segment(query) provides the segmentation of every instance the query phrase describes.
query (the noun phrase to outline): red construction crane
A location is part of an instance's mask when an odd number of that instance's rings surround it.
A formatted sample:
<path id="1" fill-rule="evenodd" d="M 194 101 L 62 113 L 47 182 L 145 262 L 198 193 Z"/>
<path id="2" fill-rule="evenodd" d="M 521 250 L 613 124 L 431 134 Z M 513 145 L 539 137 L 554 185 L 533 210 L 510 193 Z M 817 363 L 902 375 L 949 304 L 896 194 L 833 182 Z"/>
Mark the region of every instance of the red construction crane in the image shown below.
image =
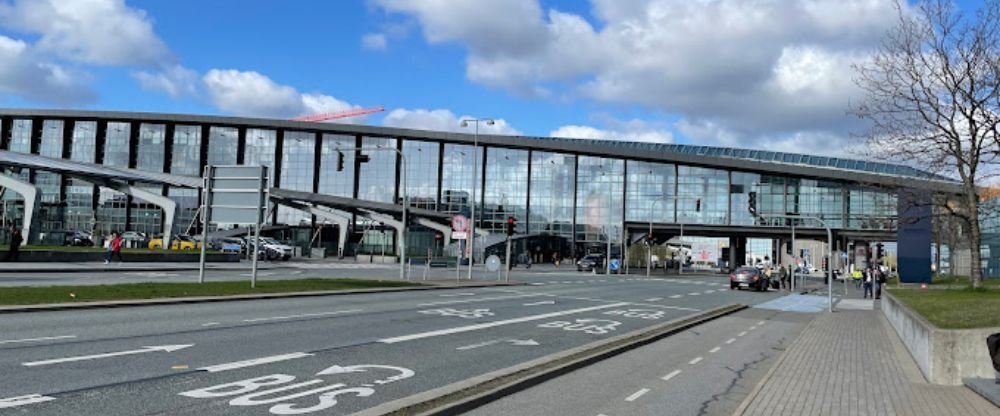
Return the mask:
<path id="1" fill-rule="evenodd" d="M 294 121 L 317 122 L 363 115 L 385 111 L 383 106 L 369 108 L 353 109 L 344 111 L 316 114 L 303 116 L 291 119 Z"/>

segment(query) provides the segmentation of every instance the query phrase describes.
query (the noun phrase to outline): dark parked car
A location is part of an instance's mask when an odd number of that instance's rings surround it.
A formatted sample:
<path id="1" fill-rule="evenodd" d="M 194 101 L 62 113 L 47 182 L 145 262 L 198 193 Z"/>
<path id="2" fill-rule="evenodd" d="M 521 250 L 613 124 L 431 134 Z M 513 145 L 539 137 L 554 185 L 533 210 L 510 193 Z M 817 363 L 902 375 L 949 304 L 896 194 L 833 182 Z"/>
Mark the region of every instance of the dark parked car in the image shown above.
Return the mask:
<path id="1" fill-rule="evenodd" d="M 730 289 L 737 289 L 748 288 L 758 291 L 767 291 L 771 285 L 770 281 L 760 269 L 750 266 L 745 266 L 739 268 L 729 275 L 730 279 Z"/>
<path id="2" fill-rule="evenodd" d="M 60 230 L 45 232 L 41 239 L 41 245 L 48 245 L 75 246 L 86 246 L 84 247 L 94 246 L 93 240 L 91 234 L 84 231 Z"/>
<path id="3" fill-rule="evenodd" d="M 600 271 L 604 269 L 604 259 L 602 255 L 597 255 L 591 254 L 584 257 L 577 262 L 577 271 Z"/>

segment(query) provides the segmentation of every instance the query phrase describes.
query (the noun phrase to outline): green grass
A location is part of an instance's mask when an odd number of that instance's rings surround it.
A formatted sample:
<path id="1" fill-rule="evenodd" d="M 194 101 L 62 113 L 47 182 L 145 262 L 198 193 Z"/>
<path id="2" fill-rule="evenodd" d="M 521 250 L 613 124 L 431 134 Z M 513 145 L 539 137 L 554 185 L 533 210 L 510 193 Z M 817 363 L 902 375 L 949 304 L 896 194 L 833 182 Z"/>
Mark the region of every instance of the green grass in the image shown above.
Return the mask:
<path id="1" fill-rule="evenodd" d="M 104 285 L 32 287 L 0 287 L 0 305 L 25 305 L 59 303 L 77 303 L 101 301 L 147 299 L 274 293 L 284 293 L 326 290 L 340 290 L 374 288 L 420 286 L 420 284 L 406 282 L 352 279 L 330 279 L 309 278 L 294 280 L 258 281 L 256 289 L 251 289 L 248 281 L 192 283 L 147 283 Z"/>
<path id="2" fill-rule="evenodd" d="M 21 248 L 21 251 L 43 251 L 66 252 L 104 252 L 108 249 L 102 247 L 88 246 L 65 246 L 43 245 L 29 245 Z M 141 254 L 164 252 L 161 250 L 154 250 L 146 248 L 123 248 L 121 252 Z M 200 254 L 200 248 L 191 250 L 169 250 L 170 253 L 177 253 Z M 221 251 L 209 249 L 206 253 L 217 253 Z M 8 247 L 2 246 L 0 251 L 5 251 Z"/>
<path id="3" fill-rule="evenodd" d="M 970 288 L 956 289 L 927 289 L 907 288 L 905 289 L 891 289 L 891 293 L 901 301 L 935 325 L 945 329 L 961 329 L 991 327 L 1000 327 L 1000 290 L 994 289 L 974 289 Z"/>

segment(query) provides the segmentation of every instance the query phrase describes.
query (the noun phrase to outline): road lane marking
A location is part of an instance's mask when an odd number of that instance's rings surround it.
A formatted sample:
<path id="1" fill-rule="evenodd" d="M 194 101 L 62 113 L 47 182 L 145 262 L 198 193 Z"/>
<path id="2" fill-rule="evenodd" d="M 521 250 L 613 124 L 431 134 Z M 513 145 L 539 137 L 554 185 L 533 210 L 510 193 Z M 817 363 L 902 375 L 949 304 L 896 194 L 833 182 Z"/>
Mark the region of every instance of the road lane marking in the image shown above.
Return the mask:
<path id="1" fill-rule="evenodd" d="M 661 378 L 664 381 L 668 381 L 682 372 L 682 371 L 678 369 L 671 372 Z"/>
<path id="2" fill-rule="evenodd" d="M 545 295 L 536 293 L 534 294 L 526 294 L 506 296 L 500 296 L 484 298 L 463 300 L 434 302 L 420 304 L 416 305 L 422 307 L 431 306 L 444 305 L 464 303 L 483 302 L 483 301 L 500 300 L 521 298 L 542 296 Z"/>
<path id="3" fill-rule="evenodd" d="M 475 294 L 476 293 L 466 292 L 465 293 L 445 294 L 438 295 L 441 297 L 449 297 L 468 296 L 474 296 Z"/>
<path id="4" fill-rule="evenodd" d="M 650 391 L 650 389 L 646 388 L 644 388 L 637 391 L 631 395 L 626 398 L 625 401 L 632 402 L 634 401 L 643 395 Z"/>
<path id="5" fill-rule="evenodd" d="M 717 347 L 714 348 L 708 351 L 711 353 L 714 353 L 719 351 L 722 348 L 717 346 Z"/>
<path id="6" fill-rule="evenodd" d="M 28 395 L 0 399 L 0 409 L 10 408 L 39 403 L 55 400 L 55 398 L 38 394 L 32 394 Z"/>
<path id="7" fill-rule="evenodd" d="M 351 310 L 346 310 L 336 311 L 317 313 L 303 314 L 283 316 L 259 318 L 247 319 L 243 320 L 243 322 L 249 322 L 247 323 L 269 321 L 301 318 L 310 317 L 327 316 L 347 313 L 358 312 L 362 311 L 362 309 L 355 309 Z"/>
<path id="8" fill-rule="evenodd" d="M 458 327 L 432 331 L 382 339 L 377 342 L 389 344 L 408 341 L 439 336 L 472 331 L 506 325 L 539 320 L 578 313 L 625 306 L 630 304 L 626 302 L 616 303 L 562 311 L 537 315 L 533 315 L 517 318 Z"/>
<path id="9" fill-rule="evenodd" d="M 687 295 L 694 296 L 698 296 L 701 294 L 697 292 L 692 292 Z"/>
<path id="10" fill-rule="evenodd" d="M 181 345 L 173 345 L 151 346 L 144 347 L 136 350 L 123 351 L 90 355 L 70 357 L 22 363 L 25 366 L 37 366 L 62 363 L 97 359 L 136 354 L 161 351 L 164 352 L 171 352 L 190 347 L 195 344 L 183 344 Z"/>
<path id="11" fill-rule="evenodd" d="M 752 326 L 749 328 L 747 328 L 751 331 L 755 330 L 758 327 L 756 326 Z"/>
<path id="12" fill-rule="evenodd" d="M 549 300 L 547 301 L 543 301 L 527 303 L 523 304 L 523 306 L 530 306 L 547 305 L 551 304 L 553 305 L 557 302 L 554 300 Z"/>
<path id="13" fill-rule="evenodd" d="M 682 297 L 684 295 L 681 295 L 677 294 L 679 295 L 673 295 L 669 297 L 672 299 L 677 299 Z"/>
<path id="14" fill-rule="evenodd" d="M 765 323 L 765 321 L 759 321 L 757 325 L 760 326 L 760 325 L 764 325 Z"/>
<path id="15" fill-rule="evenodd" d="M 745 331 L 738 333 L 738 337 L 741 337 L 746 335 L 748 333 Z"/>
<path id="16" fill-rule="evenodd" d="M 653 298 L 650 298 L 645 300 L 645 301 L 650 302 L 654 302 L 658 301 L 663 300 L 663 298 L 657 297 Z"/>
<path id="17" fill-rule="evenodd" d="M 254 366 L 259 365 L 272 363 L 307 357 L 315 355 L 310 353 L 297 352 L 294 353 L 265 357 L 215 365 L 199 368 L 198 370 L 210 372 L 212 373 Z"/>
<path id="18" fill-rule="evenodd" d="M 42 337 L 36 338 L 19 339 L 13 340 L 8 340 L 0 341 L 0 344 L 8 344 L 29 342 L 42 341 L 52 340 L 65 339 L 76 338 L 76 335 L 63 335 L 61 336 Z"/>
<path id="19" fill-rule="evenodd" d="M 731 338 L 724 342 L 727 344 L 731 344 L 737 340 L 735 338 Z"/>
<path id="20" fill-rule="evenodd" d="M 707 290 L 703 293 L 710 294 L 715 292 L 715 290 Z"/>
<path id="21" fill-rule="evenodd" d="M 690 365 L 694 365 L 703 360 L 703 357 L 699 356 L 689 362 Z"/>
<path id="22" fill-rule="evenodd" d="M 206 327 L 219 325 L 222 323 L 216 322 L 209 322 L 201 324 L 202 327 Z"/>

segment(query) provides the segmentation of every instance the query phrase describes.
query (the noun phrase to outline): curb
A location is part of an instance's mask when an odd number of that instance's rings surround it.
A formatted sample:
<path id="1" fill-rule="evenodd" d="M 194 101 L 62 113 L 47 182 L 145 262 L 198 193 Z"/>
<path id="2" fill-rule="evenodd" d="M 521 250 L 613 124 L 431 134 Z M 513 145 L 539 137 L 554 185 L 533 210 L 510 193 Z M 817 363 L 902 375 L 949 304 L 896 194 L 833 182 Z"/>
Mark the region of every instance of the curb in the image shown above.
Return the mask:
<path id="1" fill-rule="evenodd" d="M 164 268 L 138 267 L 101 267 L 79 268 L 34 268 L 6 270 L 0 271 L 0 273 L 19 273 L 23 274 L 40 273 L 77 273 L 100 272 L 163 272 L 186 271 L 196 271 L 201 270 L 196 266 L 191 267 Z M 247 267 L 206 267 L 206 271 L 242 271 L 247 270 Z M 260 268 L 257 270 L 272 270 L 272 267 Z"/>
<path id="2" fill-rule="evenodd" d="M 766 383 L 772 379 L 776 370 L 785 360 L 788 355 L 787 352 L 797 345 L 802 340 L 802 336 L 808 329 L 814 325 L 818 316 L 811 320 L 788 346 L 785 351 L 757 384 L 735 411 L 732 416 L 740 416 L 744 415 L 747 409 L 753 401 L 760 393 Z"/>
<path id="3" fill-rule="evenodd" d="M 731 304 L 690 316 L 677 319 L 649 328 L 641 329 L 609 339 L 595 342 L 492 372 L 370 408 L 355 414 L 359 416 L 394 415 L 419 415 L 423 416 L 458 415 L 578 369 L 667 337 L 684 330 L 747 308 L 747 305 Z"/>
<path id="4" fill-rule="evenodd" d="M 442 286 L 424 286 L 336 290 L 240 295 L 193 297 L 108 301 L 12 306 L 0 307 L 0 314 L 87 309 L 153 306 L 238 301 L 245 301 L 292 298 L 382 293 L 429 290 L 469 289 L 471 288 L 521 286 L 526 283 L 483 283 Z"/>

